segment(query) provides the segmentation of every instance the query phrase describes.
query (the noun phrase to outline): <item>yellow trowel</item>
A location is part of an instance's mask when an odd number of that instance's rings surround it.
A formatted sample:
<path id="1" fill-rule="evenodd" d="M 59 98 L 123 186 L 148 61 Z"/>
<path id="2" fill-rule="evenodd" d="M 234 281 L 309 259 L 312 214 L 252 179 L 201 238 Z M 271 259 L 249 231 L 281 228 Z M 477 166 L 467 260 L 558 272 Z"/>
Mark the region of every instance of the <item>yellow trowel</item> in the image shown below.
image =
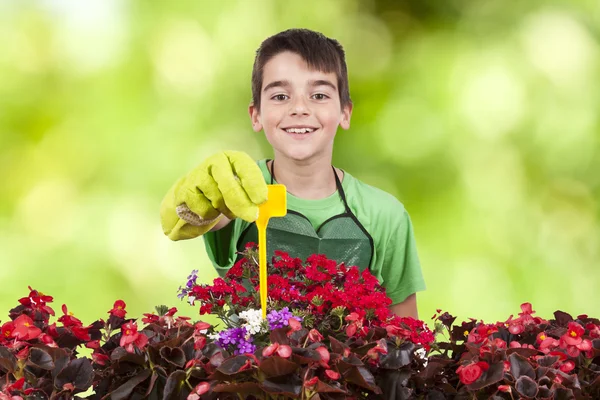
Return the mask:
<path id="1" fill-rule="evenodd" d="M 270 217 L 281 217 L 285 216 L 287 212 L 286 191 L 286 186 L 279 184 L 268 185 L 268 194 L 267 201 L 259 206 L 259 216 L 255 222 L 257 227 L 258 233 L 259 263 L 259 277 L 260 297 L 263 319 L 266 319 L 267 297 L 267 262 L 266 258 L 267 250 L 266 230 Z"/>

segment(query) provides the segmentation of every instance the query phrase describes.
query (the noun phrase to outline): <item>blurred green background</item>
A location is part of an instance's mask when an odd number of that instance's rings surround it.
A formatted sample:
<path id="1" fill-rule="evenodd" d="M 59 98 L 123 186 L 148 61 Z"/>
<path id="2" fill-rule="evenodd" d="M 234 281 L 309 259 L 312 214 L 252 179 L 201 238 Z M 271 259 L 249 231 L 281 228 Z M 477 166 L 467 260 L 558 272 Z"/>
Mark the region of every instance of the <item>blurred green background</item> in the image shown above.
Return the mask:
<path id="1" fill-rule="evenodd" d="M 495 322 L 518 312 L 520 303 L 530 301 L 537 313 L 550 318 L 554 310 L 600 315 L 600 222 L 597 203 L 600 198 L 600 4 L 597 0 L 567 1 L 468 1 L 248 0 L 153 2 L 142 0 L 76 0 L 0 1 L 0 282 L 0 320 L 28 292 L 27 285 L 54 296 L 57 313 L 63 303 L 86 323 L 105 316 L 116 298 L 127 302 L 130 317 L 152 311 L 157 303 L 178 307 L 181 314 L 197 318 L 197 310 L 176 299 L 176 291 L 192 269 L 200 269 L 203 282 L 217 277 L 206 256 L 202 239 L 171 243 L 161 232 L 158 213 L 160 200 L 172 183 L 210 154 L 223 149 L 245 150 L 257 159 L 272 156 L 266 139 L 252 131 L 247 112 L 250 95 L 250 76 L 255 51 L 265 37 L 291 27 L 308 27 L 340 40 L 347 52 L 351 94 L 355 105 L 351 130 L 338 132 L 334 163 L 361 179 L 396 195 L 411 213 L 428 290 L 418 296 L 420 315 L 426 322 L 438 307 L 464 318 L 473 317 Z"/>

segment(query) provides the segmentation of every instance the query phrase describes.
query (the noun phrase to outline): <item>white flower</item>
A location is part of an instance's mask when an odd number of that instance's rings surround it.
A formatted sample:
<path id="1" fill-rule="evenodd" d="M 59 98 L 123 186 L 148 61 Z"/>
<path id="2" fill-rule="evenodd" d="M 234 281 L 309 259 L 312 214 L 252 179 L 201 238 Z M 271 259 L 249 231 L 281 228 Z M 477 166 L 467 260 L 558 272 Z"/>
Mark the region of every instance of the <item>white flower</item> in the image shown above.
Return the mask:
<path id="1" fill-rule="evenodd" d="M 239 317 L 241 319 L 247 321 L 247 322 L 241 326 L 245 327 L 249 334 L 253 335 L 259 333 L 263 328 L 262 310 L 249 309 L 244 311 L 240 312 Z"/>

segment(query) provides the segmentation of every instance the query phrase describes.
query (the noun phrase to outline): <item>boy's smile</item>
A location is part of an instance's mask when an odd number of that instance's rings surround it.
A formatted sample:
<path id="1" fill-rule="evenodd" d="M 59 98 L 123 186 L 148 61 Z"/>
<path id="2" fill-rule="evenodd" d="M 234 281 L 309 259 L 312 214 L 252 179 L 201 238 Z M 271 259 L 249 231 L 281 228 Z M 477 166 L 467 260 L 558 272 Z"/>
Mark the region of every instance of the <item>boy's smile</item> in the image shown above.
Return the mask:
<path id="1" fill-rule="evenodd" d="M 331 157 L 334 139 L 338 126 L 348 130 L 352 106 L 341 107 L 336 75 L 333 71 L 328 73 L 309 68 L 305 60 L 297 54 L 288 51 L 277 54 L 267 62 L 263 70 L 263 87 L 261 91 L 260 111 L 252 104 L 249 109 L 255 131 L 263 130 L 277 157 L 283 157 L 297 161 L 308 161 L 323 157 Z"/>

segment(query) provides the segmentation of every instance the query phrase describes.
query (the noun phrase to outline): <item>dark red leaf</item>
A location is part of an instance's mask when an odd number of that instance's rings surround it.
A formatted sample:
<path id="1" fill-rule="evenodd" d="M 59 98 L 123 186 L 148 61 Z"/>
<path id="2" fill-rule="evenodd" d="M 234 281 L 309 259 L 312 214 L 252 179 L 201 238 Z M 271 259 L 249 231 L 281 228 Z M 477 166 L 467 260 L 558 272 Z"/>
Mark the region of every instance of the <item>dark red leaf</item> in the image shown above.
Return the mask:
<path id="1" fill-rule="evenodd" d="M 32 365 L 45 370 L 52 370 L 55 366 L 52 357 L 45 351 L 39 348 L 31 348 L 29 353 L 28 360 L 28 364 Z"/>
<path id="2" fill-rule="evenodd" d="M 236 356 L 227 359 L 216 369 L 220 372 L 226 375 L 233 375 L 239 372 L 242 367 L 246 365 L 246 362 L 251 359 L 247 356 L 243 356 Z"/>
<path id="3" fill-rule="evenodd" d="M 510 368 L 510 372 L 516 380 L 522 376 L 527 376 L 532 379 L 535 379 L 535 373 L 532 367 L 526 359 L 519 355 L 514 353 L 509 356 Z"/>
<path id="4" fill-rule="evenodd" d="M 536 382 L 528 376 L 524 375 L 517 379 L 515 386 L 518 393 L 522 396 L 528 399 L 532 399 L 535 398 L 538 392 L 538 386 Z"/>
<path id="5" fill-rule="evenodd" d="M 300 396 L 302 388 L 302 380 L 298 377 L 293 375 L 288 379 L 286 379 L 281 382 L 276 381 L 272 380 L 264 380 L 261 386 L 263 390 L 269 393 L 292 397 L 293 398 L 297 398 Z"/>
<path id="6" fill-rule="evenodd" d="M 259 394 L 263 393 L 258 383 L 252 382 L 244 382 L 242 383 L 222 384 L 218 384 L 213 388 L 213 392 L 218 393 L 234 393 L 243 395 L 244 398 L 248 397 L 248 395 Z"/>
<path id="7" fill-rule="evenodd" d="M 164 388 L 163 395 L 163 400 L 174 400 L 182 397 L 179 395 L 181 390 L 184 385 L 186 377 L 186 372 L 182 370 L 177 370 L 172 373 L 168 377 Z M 189 393 L 189 387 L 188 390 Z"/>
<path id="8" fill-rule="evenodd" d="M 91 386 L 94 375 L 94 371 L 90 360 L 86 358 L 80 358 L 72 361 L 57 375 L 54 384 L 56 388 L 62 389 L 65 384 L 70 383 L 79 391 L 85 391 Z"/>
<path id="9" fill-rule="evenodd" d="M 569 322 L 573 322 L 573 317 L 569 314 L 565 312 L 559 310 L 554 313 L 554 315 L 557 323 L 562 326 L 567 326 Z"/>
<path id="10" fill-rule="evenodd" d="M 152 371 L 149 369 L 145 369 L 130 379 L 125 383 L 112 392 L 110 394 L 110 400 L 122 400 L 127 399 L 135 388 L 137 386 L 143 382 L 151 375 Z"/>
<path id="11" fill-rule="evenodd" d="M 275 377 L 285 375 L 292 373 L 297 370 L 301 366 L 296 363 L 284 358 L 275 355 L 265 359 L 261 363 L 259 369 L 264 372 L 267 377 Z"/>
<path id="12" fill-rule="evenodd" d="M 160 349 L 160 355 L 164 360 L 173 365 L 177 366 L 181 368 L 185 365 L 186 361 L 185 355 L 182 349 L 178 348 L 174 348 L 165 346 Z"/>
<path id="13" fill-rule="evenodd" d="M 2 368 L 10 373 L 14 373 L 17 367 L 16 362 L 16 358 L 6 347 L 0 346 L 0 368 Z"/>
<path id="14" fill-rule="evenodd" d="M 366 368 L 362 366 L 358 367 L 354 366 L 344 374 L 344 378 L 349 382 L 353 383 L 357 385 L 370 390 L 377 394 L 382 394 L 381 389 L 376 385 L 374 377 Z"/>

